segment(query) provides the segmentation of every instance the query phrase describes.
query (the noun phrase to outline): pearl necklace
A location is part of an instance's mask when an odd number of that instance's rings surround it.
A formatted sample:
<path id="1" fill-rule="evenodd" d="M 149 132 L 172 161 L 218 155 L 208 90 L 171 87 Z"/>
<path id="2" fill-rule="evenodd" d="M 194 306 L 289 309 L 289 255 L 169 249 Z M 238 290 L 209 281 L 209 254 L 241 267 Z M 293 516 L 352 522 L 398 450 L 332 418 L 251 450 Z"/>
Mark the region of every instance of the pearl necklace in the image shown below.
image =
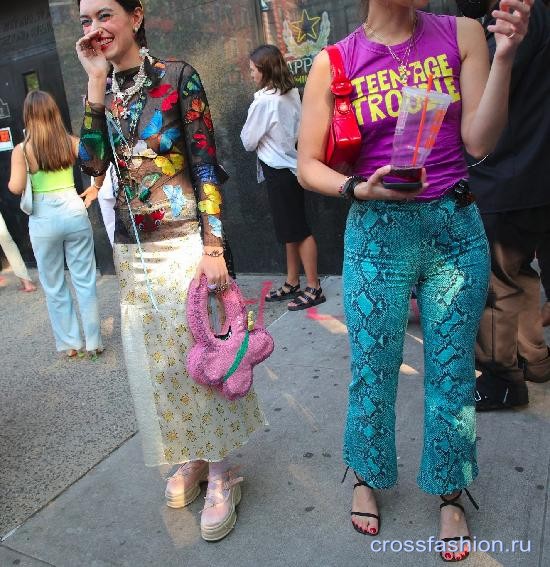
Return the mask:
<path id="1" fill-rule="evenodd" d="M 416 16 L 413 25 L 412 33 L 405 52 L 403 58 L 400 58 L 391 47 L 392 46 L 386 44 L 384 39 L 383 39 L 369 26 L 368 21 L 364 23 L 365 34 L 370 35 L 376 39 L 386 47 L 392 57 L 397 62 L 400 79 L 403 85 L 407 85 L 408 81 L 407 77 L 409 73 L 407 69 L 407 65 L 414 41 L 417 21 Z"/>
<path id="2" fill-rule="evenodd" d="M 145 58 L 141 64 L 138 72 L 134 79 L 133 85 L 122 91 L 121 90 L 116 78 L 116 74 L 113 68 L 112 77 L 112 91 L 116 99 L 118 99 L 124 108 L 124 113 L 127 117 L 127 105 L 128 103 L 134 95 L 141 91 L 144 86 L 147 79 L 147 75 L 145 71 Z"/>

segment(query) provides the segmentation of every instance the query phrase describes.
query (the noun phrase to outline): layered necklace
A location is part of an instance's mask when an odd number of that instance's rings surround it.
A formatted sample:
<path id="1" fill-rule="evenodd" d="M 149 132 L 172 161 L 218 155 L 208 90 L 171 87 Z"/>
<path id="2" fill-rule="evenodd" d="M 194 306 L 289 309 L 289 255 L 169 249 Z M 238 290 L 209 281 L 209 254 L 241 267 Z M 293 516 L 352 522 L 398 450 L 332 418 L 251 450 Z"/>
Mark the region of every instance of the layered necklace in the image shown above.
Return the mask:
<path id="1" fill-rule="evenodd" d="M 143 87 L 150 85 L 150 80 L 145 70 L 145 59 L 153 60 L 143 47 L 140 51 L 142 62 L 137 73 L 134 77 L 131 85 L 122 91 L 117 80 L 116 74 L 113 68 L 111 89 L 113 96 L 112 113 L 121 147 L 124 163 L 120 163 L 125 171 L 126 175 L 119 173 L 125 179 L 124 188 L 127 195 L 130 200 L 135 197 L 136 192 L 135 187 L 136 183 L 130 174 L 129 165 L 132 158 L 138 124 L 147 98 Z M 128 136 L 124 136 L 120 118 L 126 120 L 130 119 L 128 126 Z M 135 96 L 135 103 L 129 104 Z"/>
<path id="2" fill-rule="evenodd" d="M 387 48 L 391 56 L 395 61 L 397 63 L 400 79 L 403 85 L 407 85 L 409 72 L 407 69 L 409 59 L 412 48 L 415 42 L 415 36 L 417 21 L 416 15 L 415 15 L 412 29 L 412 33 L 402 58 L 397 55 L 390 45 L 382 38 L 369 26 L 368 21 L 365 22 L 363 27 L 367 36 L 371 36 Z"/>
<path id="3" fill-rule="evenodd" d="M 133 80 L 133 84 L 123 90 L 121 90 L 117 80 L 115 71 L 112 72 L 112 91 L 115 98 L 119 101 L 122 106 L 126 108 L 133 96 L 142 90 L 147 79 L 147 75 L 145 71 L 145 59 L 143 59 L 137 74 Z M 127 116 L 124 116 L 125 119 Z"/>

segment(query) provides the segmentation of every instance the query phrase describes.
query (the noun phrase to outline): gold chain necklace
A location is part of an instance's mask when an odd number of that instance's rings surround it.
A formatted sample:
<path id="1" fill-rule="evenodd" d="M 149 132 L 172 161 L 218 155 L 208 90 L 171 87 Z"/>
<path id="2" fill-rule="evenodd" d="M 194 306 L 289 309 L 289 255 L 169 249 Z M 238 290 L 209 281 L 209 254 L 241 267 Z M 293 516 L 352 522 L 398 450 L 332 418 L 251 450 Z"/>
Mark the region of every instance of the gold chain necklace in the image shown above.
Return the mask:
<path id="1" fill-rule="evenodd" d="M 405 51 L 403 58 L 400 58 L 395 52 L 389 44 L 388 46 L 383 38 L 382 38 L 369 26 L 368 21 L 364 23 L 364 29 L 367 36 L 370 35 L 387 48 L 391 56 L 396 62 L 398 66 L 398 70 L 402 84 L 407 86 L 408 80 L 407 78 L 409 73 L 407 66 L 414 41 L 417 21 L 415 16 L 413 24 L 412 33 Z"/>

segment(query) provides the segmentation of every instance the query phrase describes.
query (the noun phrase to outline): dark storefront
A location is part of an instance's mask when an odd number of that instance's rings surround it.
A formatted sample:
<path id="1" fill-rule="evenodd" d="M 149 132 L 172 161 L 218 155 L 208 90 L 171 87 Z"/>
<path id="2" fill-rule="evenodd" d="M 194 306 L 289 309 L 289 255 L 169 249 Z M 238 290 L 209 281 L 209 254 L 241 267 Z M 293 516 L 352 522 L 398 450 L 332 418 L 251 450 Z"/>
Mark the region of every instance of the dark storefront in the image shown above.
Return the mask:
<path id="1" fill-rule="evenodd" d="M 216 127 L 219 155 L 231 178 L 224 188 L 225 201 L 224 224 L 233 248 L 238 272 L 280 272 L 284 270 L 283 250 L 275 240 L 264 187 L 256 184 L 255 156 L 244 151 L 238 137 L 254 92 L 248 73 L 248 53 L 261 42 L 276 43 L 285 55 L 299 85 L 303 85 L 313 58 L 324 46 L 345 36 L 359 24 L 359 0 L 144 0 L 147 34 L 152 54 L 163 57 L 185 58 L 200 71 L 208 92 Z M 11 109 L 11 119 L 0 118 L 0 128 L 11 121 L 16 143 L 21 139 L 21 104 L 25 94 L 25 73 L 37 73 L 41 87 L 53 93 L 71 122 L 74 133 L 79 131 L 86 81 L 73 47 L 80 32 L 76 0 L 49 0 L 49 15 L 46 0 L 22 0 L 16 7 L 2 8 L 0 34 L 2 45 L 10 46 L 2 61 L 2 71 L 9 84 L 2 83 L 0 97 Z M 342 241 L 347 206 L 344 202 L 307 193 L 308 214 L 320 248 L 320 272 L 325 273 L 341 273 Z M 9 151 L 0 154 L 2 208 L 18 242 L 23 244 L 26 259 L 31 259 L 26 232 L 26 221 L 18 211 L 18 203 L 7 195 L 6 183 L 9 172 Z M 97 256 L 104 271 L 109 263 L 110 250 L 99 224 L 92 219 L 95 227 Z M 432 1 L 432 10 L 448 12 L 448 0 Z"/>
<path id="2" fill-rule="evenodd" d="M 32 89 L 41 88 L 52 93 L 59 105 L 67 125 L 69 124 L 69 114 L 51 19 L 47 0 L 27 0 L 23 2 L 3 2 L 0 21 L 0 43 L 2 50 L 0 65 L 0 128 L 6 140 L 10 135 L 14 144 L 21 142 L 23 137 L 22 103 L 27 92 Z M 11 150 L 0 151 L 0 208 L 10 232 L 17 243 L 26 262 L 32 264 L 34 260 L 28 235 L 27 218 L 19 209 L 19 198 L 12 197 L 7 188 L 10 172 Z"/>

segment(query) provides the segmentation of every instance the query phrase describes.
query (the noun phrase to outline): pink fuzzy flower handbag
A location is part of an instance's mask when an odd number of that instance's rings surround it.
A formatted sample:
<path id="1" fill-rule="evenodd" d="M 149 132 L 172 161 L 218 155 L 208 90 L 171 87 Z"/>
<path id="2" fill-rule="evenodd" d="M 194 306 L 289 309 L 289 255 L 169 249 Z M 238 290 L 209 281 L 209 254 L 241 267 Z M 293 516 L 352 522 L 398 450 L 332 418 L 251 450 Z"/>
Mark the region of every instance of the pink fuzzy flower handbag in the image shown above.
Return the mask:
<path id="1" fill-rule="evenodd" d="M 262 362 L 270 356 L 274 348 L 273 338 L 263 327 L 256 327 L 250 330 L 245 303 L 237 284 L 232 282 L 227 290 L 221 293 L 219 297 L 223 301 L 226 317 L 223 334 L 229 333 L 229 337 L 225 339 L 217 337 L 211 329 L 207 310 L 208 296 L 207 280 L 203 274 L 199 283 L 192 282 L 189 288 L 187 304 L 187 316 L 190 329 L 196 342 L 188 354 L 187 359 L 189 375 L 199 384 L 215 387 L 225 398 L 232 400 L 245 396 L 251 388 L 253 379 L 253 367 Z"/>

